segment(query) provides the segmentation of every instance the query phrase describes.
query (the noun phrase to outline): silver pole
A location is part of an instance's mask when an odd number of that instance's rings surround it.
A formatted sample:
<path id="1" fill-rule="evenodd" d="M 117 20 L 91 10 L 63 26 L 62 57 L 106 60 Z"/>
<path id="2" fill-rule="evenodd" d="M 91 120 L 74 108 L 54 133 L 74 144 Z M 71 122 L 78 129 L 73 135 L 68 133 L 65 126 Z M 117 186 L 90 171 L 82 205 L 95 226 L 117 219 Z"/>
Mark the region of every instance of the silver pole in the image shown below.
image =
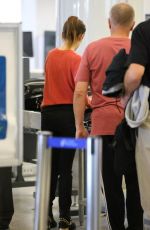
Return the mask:
<path id="1" fill-rule="evenodd" d="M 102 139 L 97 137 L 95 138 L 88 138 L 87 141 L 87 228 L 85 229 L 90 230 L 99 230 L 100 228 L 100 177 L 101 169 L 102 143 Z"/>
<path id="2" fill-rule="evenodd" d="M 47 229 L 48 212 L 49 196 L 50 189 L 51 169 L 51 149 L 47 147 L 47 142 L 48 138 L 51 134 L 50 132 L 40 131 L 38 132 L 37 147 L 37 168 L 36 185 L 35 210 L 34 229 L 35 230 L 42 230 Z"/>
<path id="3" fill-rule="evenodd" d="M 85 158 L 84 153 L 85 153 L 83 149 L 82 150 L 78 150 L 79 152 L 79 202 L 78 200 L 79 206 L 79 220 L 80 226 L 83 226 L 84 224 L 84 217 L 85 201 L 85 197 L 84 193 L 85 189 L 85 169 L 84 156 Z"/>

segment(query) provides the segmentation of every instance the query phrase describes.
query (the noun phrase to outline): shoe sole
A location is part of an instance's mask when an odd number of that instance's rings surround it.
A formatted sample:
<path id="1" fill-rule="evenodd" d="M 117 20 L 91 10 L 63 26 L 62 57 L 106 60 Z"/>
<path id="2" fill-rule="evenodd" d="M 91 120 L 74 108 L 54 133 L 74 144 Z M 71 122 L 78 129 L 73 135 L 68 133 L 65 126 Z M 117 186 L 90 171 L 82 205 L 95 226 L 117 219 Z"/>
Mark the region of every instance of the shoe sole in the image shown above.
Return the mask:
<path id="1" fill-rule="evenodd" d="M 59 228 L 59 230 L 69 230 L 69 228 Z"/>

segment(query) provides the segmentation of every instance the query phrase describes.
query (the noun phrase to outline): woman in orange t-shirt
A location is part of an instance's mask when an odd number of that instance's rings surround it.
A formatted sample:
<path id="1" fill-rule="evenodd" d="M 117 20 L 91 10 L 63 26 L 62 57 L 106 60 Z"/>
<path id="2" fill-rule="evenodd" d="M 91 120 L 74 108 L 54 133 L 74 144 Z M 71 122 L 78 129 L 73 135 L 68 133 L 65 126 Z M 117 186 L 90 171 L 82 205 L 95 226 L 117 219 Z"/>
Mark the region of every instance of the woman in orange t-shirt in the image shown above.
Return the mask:
<path id="1" fill-rule="evenodd" d="M 49 131 L 53 132 L 53 136 L 71 137 L 75 137 L 75 124 L 73 110 L 73 95 L 75 87 L 75 77 L 81 58 L 75 51 L 79 46 L 84 36 L 86 29 L 84 24 L 79 18 L 75 16 L 70 16 L 67 20 L 64 25 L 62 35 L 63 41 L 63 45 L 50 51 L 47 56 L 45 64 L 45 83 L 43 96 L 42 109 L 42 118 L 41 120 L 42 130 Z M 51 192 L 50 195 L 49 212 L 48 229 L 55 227 L 57 224 L 53 217 L 52 208 L 58 180 L 59 182 L 59 213 L 60 211 L 59 220 L 59 229 L 63 229 L 72 230 L 76 228 L 75 224 L 71 222 L 70 213 L 71 202 L 72 182 L 72 166 L 75 153 L 75 150 L 69 149 L 53 149 L 52 158 Z"/>

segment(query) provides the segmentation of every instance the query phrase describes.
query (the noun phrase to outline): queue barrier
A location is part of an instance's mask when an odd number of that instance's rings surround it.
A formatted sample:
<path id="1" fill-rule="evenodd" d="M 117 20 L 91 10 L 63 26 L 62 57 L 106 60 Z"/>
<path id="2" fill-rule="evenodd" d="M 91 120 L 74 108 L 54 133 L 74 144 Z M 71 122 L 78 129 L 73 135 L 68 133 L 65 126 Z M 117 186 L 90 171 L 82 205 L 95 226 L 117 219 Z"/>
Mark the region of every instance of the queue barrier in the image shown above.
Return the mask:
<path id="1" fill-rule="evenodd" d="M 35 207 L 34 230 L 46 230 L 47 228 L 48 213 L 49 195 L 50 190 L 51 168 L 51 153 L 52 148 L 69 148 L 86 150 L 87 156 L 86 174 L 87 180 L 86 186 L 87 200 L 87 213 L 86 230 L 99 230 L 100 228 L 100 181 L 102 149 L 102 140 L 99 136 L 95 138 L 89 137 L 87 139 L 81 138 L 83 139 L 68 138 L 62 137 L 52 137 L 52 133 L 45 131 L 39 131 L 37 135 L 38 135 L 37 148 L 37 163 L 36 188 Z"/>

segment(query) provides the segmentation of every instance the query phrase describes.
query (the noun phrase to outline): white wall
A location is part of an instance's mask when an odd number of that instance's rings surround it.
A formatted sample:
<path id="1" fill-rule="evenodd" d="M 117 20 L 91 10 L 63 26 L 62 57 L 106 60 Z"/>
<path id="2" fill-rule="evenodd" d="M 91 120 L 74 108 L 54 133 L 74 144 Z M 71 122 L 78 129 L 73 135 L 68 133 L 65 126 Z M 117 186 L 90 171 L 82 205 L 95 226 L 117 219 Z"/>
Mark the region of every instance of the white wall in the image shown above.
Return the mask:
<path id="1" fill-rule="evenodd" d="M 78 51 L 80 53 L 82 53 L 87 44 L 92 41 L 104 36 L 108 36 L 109 34 L 108 22 L 109 12 L 112 6 L 113 5 L 120 2 L 124 2 L 128 3 L 132 5 L 135 11 L 135 20 L 136 24 L 137 24 L 145 19 L 144 14 L 144 10 L 150 9 L 150 5 L 149 2 L 150 0 L 145 0 L 145 5 L 143 4 L 143 0 L 103 0 L 105 1 L 99 0 L 57 0 L 58 3 L 57 7 L 59 17 L 57 17 L 57 45 L 60 45 L 61 41 L 61 33 L 63 24 L 67 17 L 71 15 L 76 15 L 83 20 L 86 25 L 87 31 L 86 30 L 86 35 L 82 44 Z"/>
<path id="2" fill-rule="evenodd" d="M 144 16 L 146 14 L 150 14 L 150 0 L 144 0 Z"/>
<path id="3" fill-rule="evenodd" d="M 0 0 L 0 23 L 5 22 L 9 23 L 10 22 L 21 22 L 21 0 L 12 0 L 14 1 L 6 0 Z"/>
<path id="4" fill-rule="evenodd" d="M 35 69 L 43 69 L 44 61 L 44 31 L 47 30 L 56 30 L 56 1 L 54 0 L 22 0 L 23 4 L 22 5 L 22 11 L 23 27 L 23 31 L 32 31 L 33 33 L 34 54 L 34 58 L 30 58 L 30 65 L 31 73 Z"/>
<path id="5" fill-rule="evenodd" d="M 44 58 L 44 37 L 43 37 L 45 29 L 46 30 L 56 30 L 56 11 L 55 0 L 37 0 L 38 4 L 37 5 L 37 34 L 36 41 L 38 54 L 37 54 L 38 56 L 36 64 L 39 68 L 43 68 Z"/>
<path id="6" fill-rule="evenodd" d="M 145 19 L 145 13 L 150 13 L 150 0 L 88 0 L 22 0 L 22 8 L 23 30 L 26 31 L 33 31 L 35 57 L 31 59 L 31 70 L 36 69 L 43 69 L 44 57 L 43 36 L 44 30 L 56 30 L 56 8 L 57 10 L 57 45 L 60 45 L 61 41 L 61 33 L 63 24 L 67 17 L 71 15 L 76 15 L 80 17 L 85 23 L 87 28 L 86 35 L 82 44 L 78 52 L 82 53 L 86 45 L 93 40 L 97 39 L 100 37 L 109 35 L 109 31 L 107 23 L 108 14 L 110 9 L 112 5 L 118 2 L 127 2 L 133 6 L 135 10 L 136 16 L 136 24 Z M 7 0 L 0 0 L 0 5 L 1 3 L 7 1 L 11 2 L 18 1 L 20 0 L 15 0 L 11 1 Z"/>
<path id="7" fill-rule="evenodd" d="M 33 39 L 33 50 L 34 56 L 37 56 L 37 52 L 35 40 L 36 38 L 36 31 L 37 23 L 36 19 L 37 17 L 36 0 L 23 0 L 22 3 L 22 30 L 25 31 L 32 31 Z M 31 69 L 36 67 L 35 66 L 36 58 L 30 58 L 30 63 Z"/>
<path id="8" fill-rule="evenodd" d="M 75 15 L 77 16 L 84 21 L 87 30 L 86 31 L 85 37 L 78 51 L 81 55 L 85 48 L 88 43 L 99 38 L 108 34 L 108 30 L 106 13 L 105 6 L 106 8 L 105 1 L 95 0 L 58 0 L 57 10 L 59 17 L 57 17 L 57 45 L 60 45 L 61 41 L 61 35 L 62 27 L 66 19 L 71 15 Z"/>
<path id="9" fill-rule="evenodd" d="M 132 5 L 135 11 L 135 21 L 136 25 L 145 19 L 144 16 L 144 1 L 142 0 L 128 0 L 128 3 Z"/>
<path id="10" fill-rule="evenodd" d="M 89 5 L 87 21 L 87 41 L 90 42 L 93 40 L 99 39 L 101 37 L 108 36 L 109 34 L 109 30 L 108 25 L 107 4 L 106 6 L 107 1 L 103 1 L 91 0 L 90 2 L 89 0 Z"/>

